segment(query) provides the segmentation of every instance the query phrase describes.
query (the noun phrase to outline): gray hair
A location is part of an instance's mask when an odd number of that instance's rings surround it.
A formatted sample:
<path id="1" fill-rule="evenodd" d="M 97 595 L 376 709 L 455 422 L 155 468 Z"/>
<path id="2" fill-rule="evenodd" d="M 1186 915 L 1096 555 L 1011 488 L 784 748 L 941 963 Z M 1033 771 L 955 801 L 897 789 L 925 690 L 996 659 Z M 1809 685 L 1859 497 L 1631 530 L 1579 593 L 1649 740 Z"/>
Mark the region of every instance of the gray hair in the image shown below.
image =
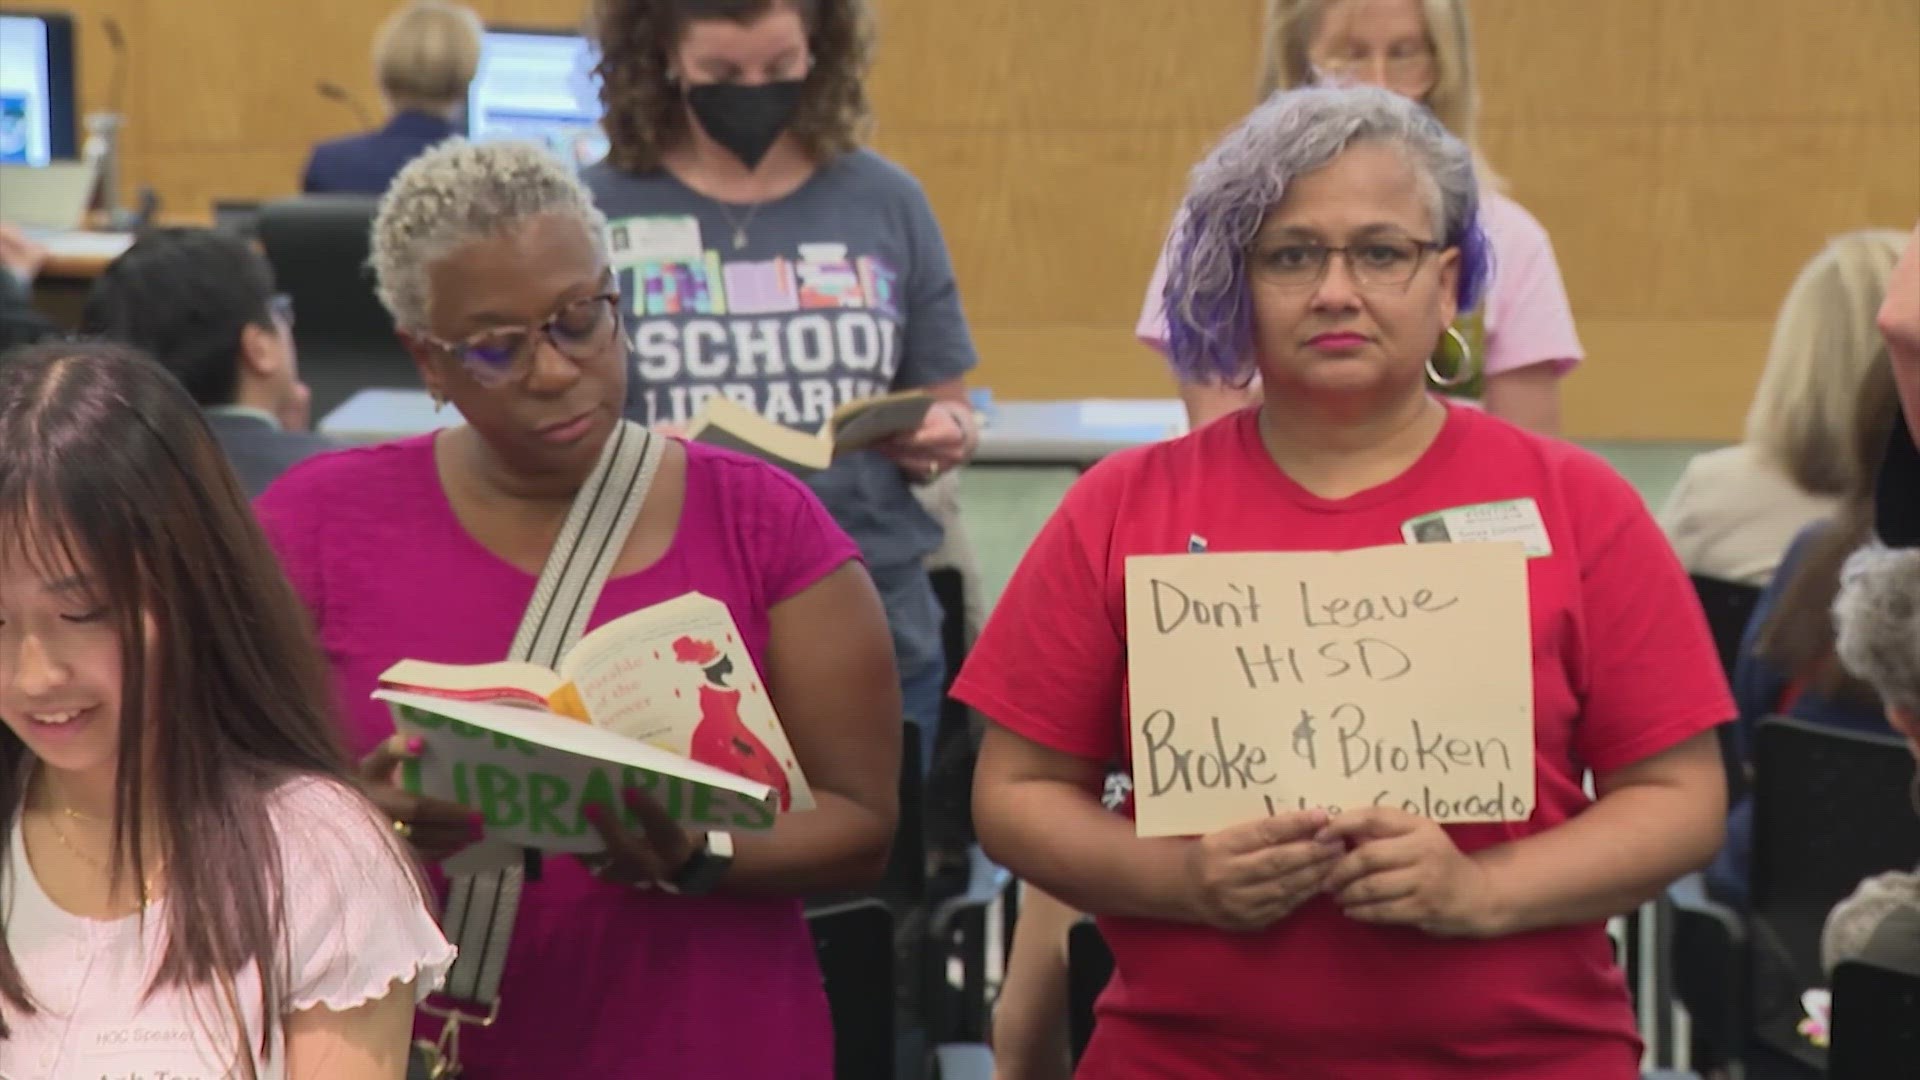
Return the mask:
<path id="1" fill-rule="evenodd" d="M 1887 705 L 1920 717 L 1920 548 L 1889 548 L 1873 542 L 1852 554 L 1842 570 L 1840 588 L 1833 606 L 1837 655 L 1848 670 L 1874 687 Z"/>
<path id="2" fill-rule="evenodd" d="M 606 253 L 606 220 L 574 173 L 553 152 L 533 143 L 514 141 L 469 142 L 458 138 L 445 141 L 412 160 L 399 172 L 380 201 L 373 228 L 370 263 L 375 274 L 377 294 L 400 330 L 426 330 L 430 305 L 428 268 L 467 243 L 506 235 L 530 219 L 547 214 L 571 215 L 587 227 L 604 257 Z"/>
<path id="3" fill-rule="evenodd" d="M 1479 198 L 1471 150 L 1420 105 L 1390 91 L 1372 87 L 1329 88 L 1315 87 L 1277 92 L 1258 107 L 1194 168 L 1170 249 L 1165 304 L 1169 320 L 1169 354 L 1176 369 L 1192 382 L 1234 381 L 1244 377 L 1251 340 L 1251 302 L 1247 291 L 1245 250 L 1293 180 L 1324 167 L 1349 147 L 1362 142 L 1396 146 L 1406 153 L 1427 192 L 1437 243 L 1460 250 L 1457 296 L 1461 311 L 1471 310 L 1478 302 L 1492 273 L 1489 244 L 1477 221 Z"/>

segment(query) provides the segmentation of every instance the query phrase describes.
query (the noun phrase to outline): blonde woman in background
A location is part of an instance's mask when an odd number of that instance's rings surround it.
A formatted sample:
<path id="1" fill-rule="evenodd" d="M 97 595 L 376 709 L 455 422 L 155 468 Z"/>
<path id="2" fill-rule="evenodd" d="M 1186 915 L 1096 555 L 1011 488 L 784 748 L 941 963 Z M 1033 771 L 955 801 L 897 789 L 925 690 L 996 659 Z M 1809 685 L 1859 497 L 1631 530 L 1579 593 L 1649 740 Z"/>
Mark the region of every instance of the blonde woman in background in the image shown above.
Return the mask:
<path id="1" fill-rule="evenodd" d="M 460 132 L 468 89 L 477 71 L 484 25 L 471 8 L 443 0 L 413 0 L 390 15 L 377 33 L 374 46 L 374 64 L 378 83 L 392 115 L 383 128 L 315 145 L 301 185 L 305 193 L 380 195 L 405 163 L 440 141 Z"/>
<path id="2" fill-rule="evenodd" d="M 1452 133 L 1472 148 L 1478 104 L 1466 0 L 1269 0 L 1260 95 L 1320 82 L 1373 84 L 1421 102 Z M 1453 396 L 1478 400 L 1488 412 L 1540 434 L 1557 434 L 1560 426 L 1559 381 L 1584 358 L 1562 279 L 1547 232 L 1531 214 L 1503 194 L 1476 150 L 1482 195 L 1481 222 L 1491 241 L 1495 275 L 1482 314 L 1455 324 L 1473 357 L 1441 365 L 1446 382 L 1435 385 Z M 1261 400 L 1258 378 L 1248 385 L 1182 382 L 1181 391 L 1194 427 Z M 1166 271 L 1164 250 L 1152 278 L 1136 332 L 1142 342 L 1167 355 L 1167 325 L 1163 302 Z"/>
<path id="3" fill-rule="evenodd" d="M 1855 407 L 1863 381 L 1884 363 L 1885 348 L 1874 317 L 1886 294 L 1888 280 L 1906 237 L 1895 230 L 1866 230 L 1836 236 L 1801 270 L 1779 310 L 1765 367 L 1747 416 L 1743 442 L 1693 457 L 1659 516 L 1672 544 L 1691 574 L 1747 584 L 1766 585 L 1794 537 L 1807 525 L 1833 515 L 1844 492 L 1866 488 L 1859 455 L 1852 448 Z"/>

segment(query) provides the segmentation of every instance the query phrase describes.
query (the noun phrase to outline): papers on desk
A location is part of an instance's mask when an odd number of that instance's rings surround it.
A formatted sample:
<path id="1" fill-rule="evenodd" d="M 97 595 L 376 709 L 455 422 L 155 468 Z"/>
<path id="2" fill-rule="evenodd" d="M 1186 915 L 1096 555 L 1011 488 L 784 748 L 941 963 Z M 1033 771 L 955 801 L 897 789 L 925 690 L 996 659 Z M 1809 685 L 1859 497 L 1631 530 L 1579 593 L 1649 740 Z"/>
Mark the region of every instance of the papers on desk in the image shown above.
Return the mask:
<path id="1" fill-rule="evenodd" d="M 1184 403 L 1177 399 L 1088 399 L 1079 403 L 1079 420 L 1081 425 L 1088 428 L 1140 430 L 1150 430 L 1167 439 L 1187 434 L 1188 424 Z"/>
<path id="2" fill-rule="evenodd" d="M 46 248 L 51 258 L 113 260 L 126 251 L 134 241 L 134 234 L 73 230 L 33 230 L 26 233 L 29 237 Z"/>

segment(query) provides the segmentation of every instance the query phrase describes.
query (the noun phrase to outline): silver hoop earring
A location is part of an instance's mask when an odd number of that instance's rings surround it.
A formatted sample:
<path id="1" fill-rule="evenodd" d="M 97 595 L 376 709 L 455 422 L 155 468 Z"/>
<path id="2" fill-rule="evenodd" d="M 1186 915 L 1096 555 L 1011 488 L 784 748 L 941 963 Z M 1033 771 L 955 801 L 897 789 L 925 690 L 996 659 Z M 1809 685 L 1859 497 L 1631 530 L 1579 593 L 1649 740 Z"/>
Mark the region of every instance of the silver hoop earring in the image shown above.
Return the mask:
<path id="1" fill-rule="evenodd" d="M 1460 359 L 1451 378 L 1443 377 L 1436 367 L 1430 354 L 1425 365 L 1426 375 L 1433 384 L 1443 389 L 1453 389 L 1472 381 L 1476 374 L 1473 368 L 1474 357 L 1471 346 L 1462 334 L 1455 327 L 1448 325 L 1446 333 L 1458 347 Z"/>

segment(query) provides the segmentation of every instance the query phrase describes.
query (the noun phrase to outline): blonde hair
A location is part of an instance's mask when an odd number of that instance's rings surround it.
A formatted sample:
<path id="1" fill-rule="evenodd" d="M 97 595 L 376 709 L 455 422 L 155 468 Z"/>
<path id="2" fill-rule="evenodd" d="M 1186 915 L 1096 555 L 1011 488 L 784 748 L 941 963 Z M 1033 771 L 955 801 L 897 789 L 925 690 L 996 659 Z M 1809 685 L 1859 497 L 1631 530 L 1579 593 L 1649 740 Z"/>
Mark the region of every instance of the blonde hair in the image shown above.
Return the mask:
<path id="1" fill-rule="evenodd" d="M 377 79 L 383 92 L 396 107 L 448 111 L 464 99 L 477 70 L 484 27 L 478 15 L 468 7 L 443 0 L 414 0 L 393 12 L 376 33 L 373 56 Z"/>
<path id="2" fill-rule="evenodd" d="M 1473 150 L 1481 187 L 1498 189 L 1505 186 L 1480 153 L 1476 139 L 1479 102 L 1466 0 L 1420 0 L 1429 43 L 1436 63 L 1434 83 L 1421 101 L 1455 137 Z M 1315 80 L 1311 49 L 1327 14 L 1344 0 L 1268 0 L 1259 88 L 1262 101 L 1276 91 L 1308 85 Z"/>
<path id="3" fill-rule="evenodd" d="M 1888 360 L 1874 319 L 1907 235 L 1894 230 L 1862 230 L 1834 237 L 1798 274 L 1777 316 L 1765 367 L 1746 419 L 1745 440 L 1810 494 L 1837 496 L 1859 489 L 1865 481 L 1853 447 L 1858 398 L 1868 377 Z"/>

